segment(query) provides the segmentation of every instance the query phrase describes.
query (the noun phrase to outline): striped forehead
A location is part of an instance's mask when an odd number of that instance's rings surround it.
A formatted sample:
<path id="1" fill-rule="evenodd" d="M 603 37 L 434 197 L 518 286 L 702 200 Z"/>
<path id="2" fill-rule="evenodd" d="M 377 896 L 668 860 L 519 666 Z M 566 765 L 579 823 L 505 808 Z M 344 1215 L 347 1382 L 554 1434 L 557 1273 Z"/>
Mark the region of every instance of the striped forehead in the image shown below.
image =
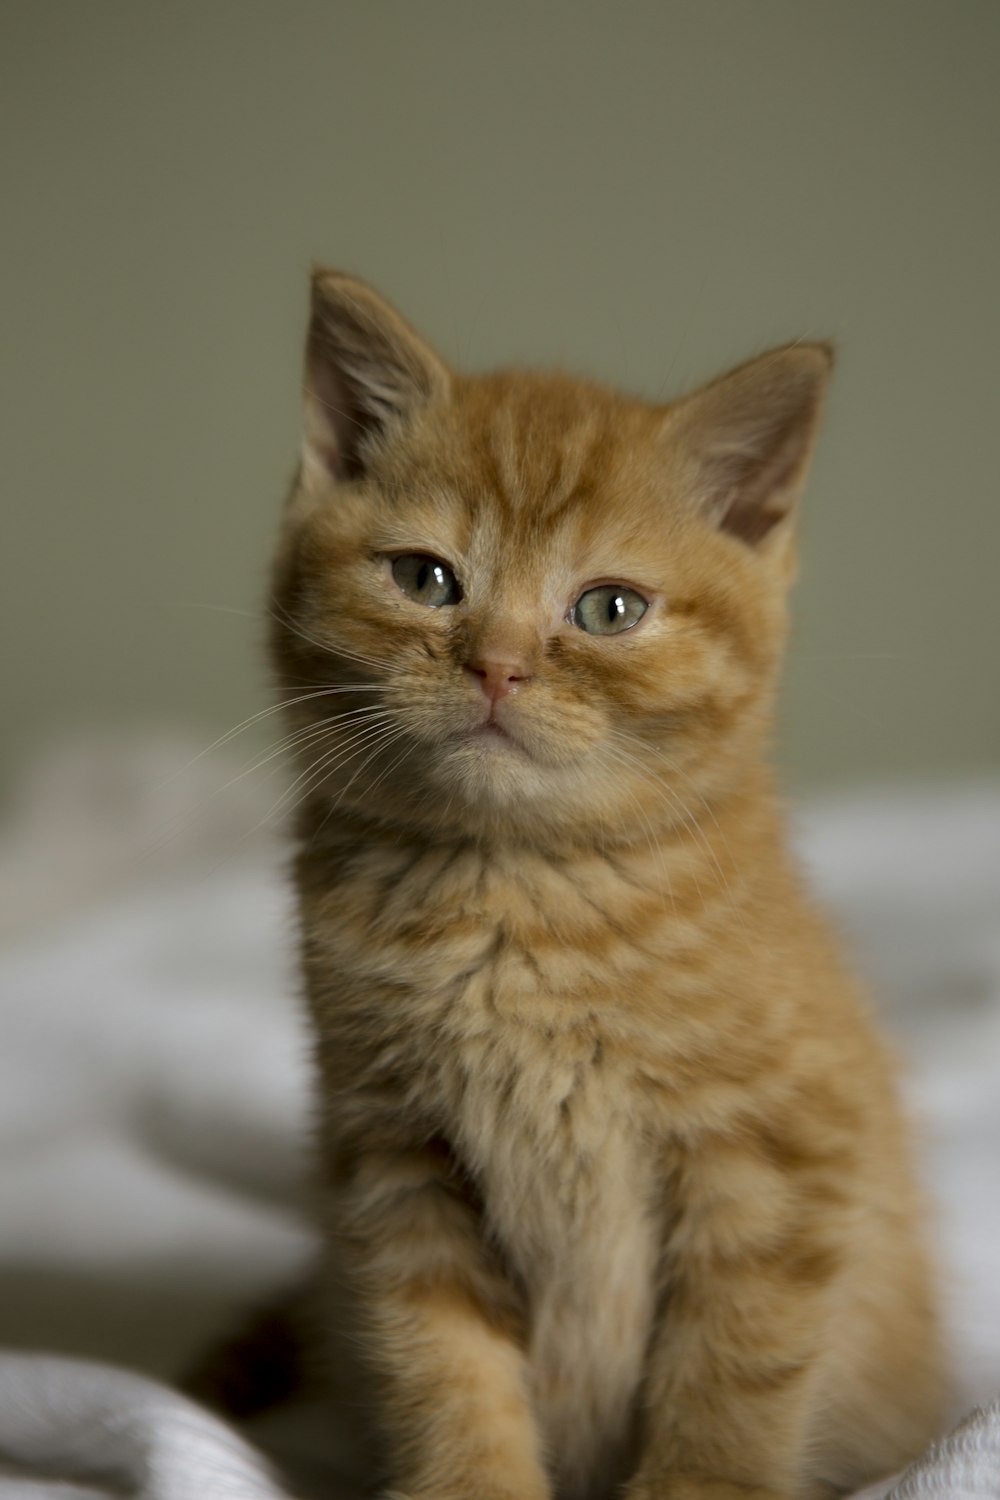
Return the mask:
<path id="1" fill-rule="evenodd" d="M 546 571 L 612 570 L 649 543 L 650 467 L 634 407 L 557 377 L 499 377 L 464 382 L 453 406 L 432 414 L 396 452 L 394 518 L 429 550 L 467 565 L 483 580 L 508 583 L 515 592 L 535 586 Z"/>
<path id="2" fill-rule="evenodd" d="M 565 511 L 579 505 L 592 495 L 598 477 L 600 449 L 597 422 L 592 414 L 580 415 L 574 421 L 564 412 L 561 421 L 542 410 L 510 402 L 495 409 L 487 429 L 478 436 L 474 449 L 484 489 L 509 521 L 551 525 Z"/>
<path id="3" fill-rule="evenodd" d="M 578 425 L 571 430 L 554 432 L 549 423 L 539 432 L 531 422 L 517 422 L 517 412 L 501 409 L 476 445 L 465 497 L 469 521 L 468 548 L 471 562 L 488 568 L 497 580 L 527 584 L 558 563 L 565 563 L 580 549 L 598 481 L 593 462 L 595 445 L 591 432 Z"/>

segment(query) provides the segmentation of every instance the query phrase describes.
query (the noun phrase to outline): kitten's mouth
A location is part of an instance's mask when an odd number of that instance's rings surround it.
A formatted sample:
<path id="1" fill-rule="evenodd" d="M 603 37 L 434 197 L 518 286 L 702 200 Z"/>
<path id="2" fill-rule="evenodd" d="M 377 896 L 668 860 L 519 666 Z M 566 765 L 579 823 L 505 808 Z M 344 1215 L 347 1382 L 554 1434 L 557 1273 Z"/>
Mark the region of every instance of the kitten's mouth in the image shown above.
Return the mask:
<path id="1" fill-rule="evenodd" d="M 467 733 L 467 740 L 471 743 L 486 746 L 504 746 L 526 754 L 525 748 L 518 738 L 496 718 L 491 715 Z"/>
<path id="2" fill-rule="evenodd" d="M 468 739 L 470 743 L 487 747 L 494 746 L 507 746 L 513 749 L 521 749 L 520 745 L 513 738 L 501 725 L 491 720 L 477 727 L 469 733 Z"/>

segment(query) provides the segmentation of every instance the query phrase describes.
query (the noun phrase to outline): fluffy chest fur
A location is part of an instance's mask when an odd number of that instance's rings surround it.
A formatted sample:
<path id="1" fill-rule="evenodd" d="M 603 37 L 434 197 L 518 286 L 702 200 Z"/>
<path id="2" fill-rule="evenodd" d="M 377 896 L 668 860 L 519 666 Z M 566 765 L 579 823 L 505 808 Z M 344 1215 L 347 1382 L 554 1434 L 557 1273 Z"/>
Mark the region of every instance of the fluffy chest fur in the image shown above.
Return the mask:
<path id="1" fill-rule="evenodd" d="M 527 1353 L 532 1401 L 543 1441 L 569 1493 L 590 1493 L 596 1479 L 608 1480 L 618 1469 L 627 1440 L 651 1325 L 662 1214 L 652 1143 L 639 1128 L 635 1081 L 628 1067 L 603 1060 L 599 1028 L 548 1040 L 519 1030 L 472 1038 L 456 1046 L 454 1060 L 437 1071 L 460 1155 L 469 1163 L 482 1192 L 487 1233 L 496 1240 L 525 1294 L 530 1317 Z"/>
<path id="2" fill-rule="evenodd" d="M 349 1061 L 350 1093 L 332 1068 L 329 1097 L 338 1139 L 355 1104 L 367 1120 L 402 1111 L 409 1139 L 443 1138 L 476 1187 L 484 1239 L 494 1246 L 523 1298 L 531 1398 L 543 1440 L 566 1495 L 601 1494 L 621 1471 L 634 1436 L 637 1400 L 659 1286 L 661 1250 L 670 1210 L 665 1183 L 664 1091 L 685 1094 L 685 1071 L 674 1059 L 690 1055 L 691 984 L 707 989 L 719 964 L 715 929 L 740 920 L 736 888 L 720 885 L 711 847 L 697 861 L 686 839 L 674 850 L 552 858 L 484 852 L 472 846 L 413 850 L 392 840 L 338 841 L 333 850 L 302 858 L 311 986 L 322 1055 Z M 673 872 L 673 900 L 664 894 L 665 858 Z M 699 922 L 683 913 L 697 887 Z"/>
<path id="3" fill-rule="evenodd" d="M 425 1058 L 425 1074 L 444 1103 L 457 1148 L 481 1188 L 486 1222 L 526 1292 L 531 1315 L 528 1354 L 533 1400 L 543 1440 L 552 1453 L 567 1456 L 557 1467 L 570 1493 L 586 1493 L 597 1477 L 610 1478 L 622 1455 L 649 1334 L 661 1213 L 652 1140 L 644 1128 L 641 1094 L 632 1058 L 623 1052 L 601 1012 L 613 1011 L 619 988 L 636 982 L 637 959 L 575 883 L 560 905 L 563 917 L 581 924 L 581 947 L 552 949 L 553 913 L 534 910 L 535 943 L 510 912 L 511 934 L 502 922 L 483 923 L 494 935 L 479 969 L 460 978 L 441 1015 L 439 1035 L 446 1042 L 436 1058 Z"/>

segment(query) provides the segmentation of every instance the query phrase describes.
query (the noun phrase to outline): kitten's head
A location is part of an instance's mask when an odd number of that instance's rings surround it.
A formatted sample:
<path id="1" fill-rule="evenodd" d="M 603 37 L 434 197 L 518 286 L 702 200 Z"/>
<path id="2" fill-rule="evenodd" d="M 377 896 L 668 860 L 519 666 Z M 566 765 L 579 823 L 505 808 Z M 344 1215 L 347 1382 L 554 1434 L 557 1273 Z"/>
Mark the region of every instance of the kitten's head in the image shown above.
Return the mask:
<path id="1" fill-rule="evenodd" d="M 785 595 L 793 570 L 795 513 L 832 359 L 826 345 L 799 344 L 766 354 L 672 405 L 649 405 L 561 375 L 510 373 L 475 378 L 455 374 L 381 298 L 358 280 L 326 270 L 315 275 L 306 367 L 304 450 L 279 549 L 272 606 L 274 658 L 298 740 L 302 792 L 316 794 L 326 817 L 334 804 L 429 833 L 540 841 L 631 842 L 727 790 L 755 767 L 767 725 L 785 630 Z"/>

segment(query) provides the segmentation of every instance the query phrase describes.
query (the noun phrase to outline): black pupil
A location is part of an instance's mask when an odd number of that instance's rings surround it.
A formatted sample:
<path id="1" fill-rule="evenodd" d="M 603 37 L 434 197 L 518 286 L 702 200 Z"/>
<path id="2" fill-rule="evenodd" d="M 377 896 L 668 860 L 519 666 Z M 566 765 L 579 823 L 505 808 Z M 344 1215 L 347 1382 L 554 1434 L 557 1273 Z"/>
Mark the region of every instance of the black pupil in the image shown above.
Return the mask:
<path id="1" fill-rule="evenodd" d="M 625 614 L 625 607 L 623 598 L 619 595 L 613 595 L 609 597 L 607 607 L 607 617 L 610 624 Z"/>
<path id="2" fill-rule="evenodd" d="M 430 587 L 446 588 L 446 573 L 441 564 L 428 560 L 421 561 L 416 577 L 416 588 L 418 593 L 423 593 Z"/>

